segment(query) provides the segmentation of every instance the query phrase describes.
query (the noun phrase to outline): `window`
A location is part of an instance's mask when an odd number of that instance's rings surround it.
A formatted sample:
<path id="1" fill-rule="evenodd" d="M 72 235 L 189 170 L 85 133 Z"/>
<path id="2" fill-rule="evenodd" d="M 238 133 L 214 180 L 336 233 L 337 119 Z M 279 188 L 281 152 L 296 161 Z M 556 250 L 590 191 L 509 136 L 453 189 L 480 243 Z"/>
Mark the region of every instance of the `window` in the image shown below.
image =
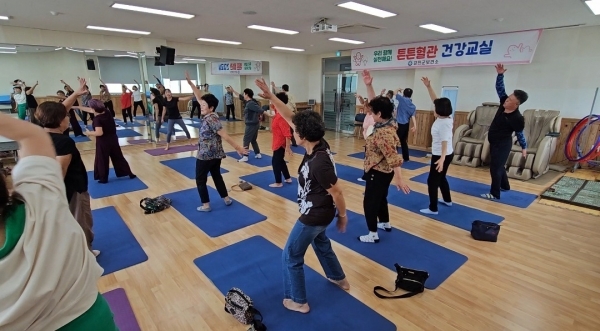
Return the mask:
<path id="1" fill-rule="evenodd" d="M 181 82 L 180 80 L 181 89 L 181 93 L 185 94 L 189 94 L 193 93 L 193 91 L 191 87 L 187 82 L 186 80 L 182 80 Z M 194 85 L 198 85 L 197 84 L 196 80 L 191 80 L 191 81 Z"/>
<path id="2" fill-rule="evenodd" d="M 114 84 L 107 83 L 106 85 L 108 89 L 108 91 L 112 94 L 122 94 L 122 85 L 120 84 Z M 132 89 L 133 86 L 135 86 L 135 84 L 124 84 L 130 89 Z"/>

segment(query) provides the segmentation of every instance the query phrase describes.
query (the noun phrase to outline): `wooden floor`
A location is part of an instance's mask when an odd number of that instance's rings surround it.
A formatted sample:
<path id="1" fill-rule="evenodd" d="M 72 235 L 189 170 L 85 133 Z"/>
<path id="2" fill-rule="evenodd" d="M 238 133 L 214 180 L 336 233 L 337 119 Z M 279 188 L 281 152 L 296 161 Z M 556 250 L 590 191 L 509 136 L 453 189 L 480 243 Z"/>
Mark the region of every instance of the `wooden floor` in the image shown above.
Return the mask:
<path id="1" fill-rule="evenodd" d="M 395 273 L 336 243 L 334 247 L 351 284 L 350 294 L 395 323 L 399 330 L 545 330 L 600 330 L 600 217 L 534 203 L 528 208 L 522 209 L 454 193 L 452 198 L 455 202 L 505 216 L 498 243 L 476 242 L 466 231 L 390 205 L 393 226 L 468 256 L 469 260 L 438 288 L 407 300 L 380 300 L 371 293 L 374 285 L 393 286 Z M 161 330 L 247 330 L 223 310 L 223 296 L 192 262 L 195 258 L 255 235 L 261 235 L 280 247 L 284 245 L 288 234 L 298 215 L 296 204 L 257 188 L 247 192 L 230 192 L 233 198 L 268 216 L 267 221 L 212 239 L 173 209 L 151 215 L 144 215 L 138 204 L 140 199 L 195 187 L 195 182 L 161 165 L 160 160 L 191 156 L 191 152 L 154 158 L 144 152 L 150 145 L 122 147 L 133 170 L 148 186 L 147 190 L 92 201 L 93 208 L 115 206 L 149 257 L 148 261 L 104 277 L 99 282 L 101 293 L 120 287 L 126 290 L 143 331 Z M 327 134 L 338 163 L 361 167 L 362 161 L 345 156 L 361 150 L 364 141 Z M 223 176 L 229 186 L 237 183 L 238 177 L 256 172 L 256 168 L 228 158 L 221 165 L 230 172 Z M 362 186 L 343 181 L 345 199 L 350 210 L 362 213 Z M 450 175 L 483 182 L 489 182 L 487 170 L 452 165 L 449 171 Z M 512 189 L 539 194 L 545 186 L 512 180 Z M 270 154 L 270 132 L 260 132 L 259 142 L 265 153 Z M 310 248 L 306 260 L 307 265 L 324 274 L 314 254 Z M 290 160 L 290 169 L 294 176 L 302 156 L 296 155 Z M 92 170 L 94 154 L 91 150 L 83 155 L 87 168 Z M 243 132 L 243 123 L 226 123 L 228 130 L 239 133 Z M 426 193 L 426 185 L 410 182 L 411 190 Z M 417 171 L 403 171 L 406 179 L 428 170 L 424 168 Z M 80 144 L 83 149 L 91 149 L 93 144 Z M 327 314 L 327 311 L 311 311 L 311 314 Z"/>

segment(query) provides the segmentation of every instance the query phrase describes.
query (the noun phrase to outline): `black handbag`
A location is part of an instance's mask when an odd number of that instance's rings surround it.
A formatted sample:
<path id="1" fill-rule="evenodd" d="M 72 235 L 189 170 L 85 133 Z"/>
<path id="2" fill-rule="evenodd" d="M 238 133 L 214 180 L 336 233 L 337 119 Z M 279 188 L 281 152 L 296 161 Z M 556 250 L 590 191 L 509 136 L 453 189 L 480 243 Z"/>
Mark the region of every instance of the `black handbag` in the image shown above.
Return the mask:
<path id="1" fill-rule="evenodd" d="M 390 291 L 380 286 L 376 286 L 374 289 L 374 294 L 381 299 L 390 299 L 409 298 L 425 291 L 425 283 L 429 276 L 428 272 L 425 271 L 412 269 L 403 267 L 396 263 L 395 267 L 397 271 L 397 278 L 395 282 L 395 291 Z M 377 292 L 379 291 L 384 291 L 391 294 L 399 289 L 409 292 L 401 295 L 391 296 L 384 296 Z"/>
<path id="2" fill-rule="evenodd" d="M 477 220 L 472 222 L 471 236 L 476 240 L 482 241 L 497 242 L 497 238 L 499 234 L 500 230 L 500 225 L 494 223 Z"/>

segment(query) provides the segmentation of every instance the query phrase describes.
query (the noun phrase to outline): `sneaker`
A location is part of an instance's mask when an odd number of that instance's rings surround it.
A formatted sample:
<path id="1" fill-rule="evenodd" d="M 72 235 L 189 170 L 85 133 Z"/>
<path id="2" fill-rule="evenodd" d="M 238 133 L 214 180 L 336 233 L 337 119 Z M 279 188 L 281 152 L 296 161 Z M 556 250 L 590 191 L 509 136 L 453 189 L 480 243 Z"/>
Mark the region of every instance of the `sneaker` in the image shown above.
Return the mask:
<path id="1" fill-rule="evenodd" d="M 506 192 L 504 191 L 510 191 L 510 188 L 500 188 L 500 191 Z"/>
<path id="2" fill-rule="evenodd" d="M 229 200 L 225 200 L 225 205 L 227 206 L 231 206 L 233 202 L 234 201 L 230 198 Z"/>
<path id="3" fill-rule="evenodd" d="M 447 202 L 442 199 L 439 199 L 438 202 L 449 207 L 451 207 L 453 203 L 451 202 Z"/>
<path id="4" fill-rule="evenodd" d="M 92 250 L 92 254 L 93 253 L 95 257 L 98 257 L 99 256 L 101 252 L 98 250 Z"/>
<path id="5" fill-rule="evenodd" d="M 385 230 L 387 232 L 391 232 L 392 230 L 392 228 L 389 222 L 378 222 L 377 226 L 379 230 L 380 229 Z"/>
<path id="6" fill-rule="evenodd" d="M 248 158 L 247 156 L 243 156 L 242 158 L 237 161 L 239 162 L 248 162 Z"/>
<path id="7" fill-rule="evenodd" d="M 436 210 L 435 212 L 430 210 L 431 209 L 427 208 L 425 209 L 421 209 L 420 212 L 424 214 L 434 215 L 438 215 L 438 213 Z"/>
<path id="8" fill-rule="evenodd" d="M 379 239 L 377 233 L 374 234 L 370 233 L 369 234 L 358 237 L 358 240 L 364 243 L 378 243 L 379 241 Z"/>
<path id="9" fill-rule="evenodd" d="M 492 200 L 497 200 L 500 198 L 497 198 L 491 194 L 489 193 L 484 193 L 486 194 L 481 194 L 480 196 L 485 199 Z"/>
<path id="10" fill-rule="evenodd" d="M 262 157 L 263 156 L 259 153 L 260 154 L 256 154 L 255 157 L 257 159 L 261 159 Z"/>
<path id="11" fill-rule="evenodd" d="M 365 182 L 366 181 L 362 178 L 358 178 L 357 181 L 361 182 Z"/>
<path id="12" fill-rule="evenodd" d="M 197 211 L 202 212 L 210 212 L 211 210 L 211 208 L 210 207 L 206 208 L 205 208 L 202 206 L 198 207 L 197 206 Z"/>

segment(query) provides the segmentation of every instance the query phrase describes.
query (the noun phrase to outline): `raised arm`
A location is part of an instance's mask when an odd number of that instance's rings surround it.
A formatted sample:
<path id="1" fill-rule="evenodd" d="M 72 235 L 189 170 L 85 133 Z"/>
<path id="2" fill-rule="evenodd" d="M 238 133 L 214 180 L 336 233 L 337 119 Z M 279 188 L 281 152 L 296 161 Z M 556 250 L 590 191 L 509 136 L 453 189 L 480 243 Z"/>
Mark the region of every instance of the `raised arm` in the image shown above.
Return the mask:
<path id="1" fill-rule="evenodd" d="M 60 80 L 60 81 L 68 90 L 72 90 L 71 86 L 63 80 Z"/>
<path id="2" fill-rule="evenodd" d="M 79 89 L 73 93 L 66 99 L 62 102 L 65 107 L 67 111 L 71 109 L 77 100 L 78 97 L 86 93 L 85 87 L 86 83 L 86 80 L 82 78 L 79 79 L 79 85 L 80 83 Z"/>
<path id="3" fill-rule="evenodd" d="M 189 85 L 192 89 L 193 93 L 197 100 L 198 101 L 200 101 L 201 97 L 202 97 L 203 93 L 192 81 L 191 79 L 188 71 L 185 71 L 185 76 L 187 81 Z"/>
<path id="4" fill-rule="evenodd" d="M 56 157 L 54 147 L 50 139 L 50 136 L 40 127 L 29 122 L 16 119 L 8 115 L 0 114 L 0 135 L 18 142 L 20 147 L 19 152 L 20 157 L 22 158 L 30 156 L 46 156 L 52 158 Z"/>
<path id="5" fill-rule="evenodd" d="M 152 76 L 157 80 L 158 84 L 163 85 L 160 79 L 155 75 Z"/>
<path id="6" fill-rule="evenodd" d="M 430 79 L 429 81 L 428 77 L 422 77 L 421 81 L 423 82 L 427 89 L 431 100 L 432 100 L 433 103 L 437 98 L 437 96 L 436 94 L 431 86 Z"/>
<path id="7" fill-rule="evenodd" d="M 29 95 L 33 94 L 35 89 L 38 85 L 39 84 L 37 80 L 36 83 L 27 91 L 26 92 L 27 95 Z"/>
<path id="8" fill-rule="evenodd" d="M 368 70 L 364 70 L 362 73 L 363 82 L 365 83 L 367 90 L 367 96 L 369 100 L 375 99 L 376 95 L 376 94 L 372 85 L 373 79 Z"/>
<path id="9" fill-rule="evenodd" d="M 138 81 L 134 79 L 134 83 L 135 81 L 137 88 L 138 86 L 138 91 L 141 91 L 141 88 L 139 82 L 136 82 Z"/>
<path id="10" fill-rule="evenodd" d="M 498 63 L 495 67 L 496 70 L 498 75 L 497 74 L 496 83 L 496 90 L 499 98 L 501 99 L 508 96 L 507 95 L 505 90 L 504 79 L 503 81 L 504 75 L 504 73 L 507 71 L 502 64 Z"/>
<path id="11" fill-rule="evenodd" d="M 256 86 L 263 92 L 259 96 L 269 101 L 275 106 L 277 110 L 290 126 L 295 130 L 295 127 L 292 121 L 292 118 L 294 114 L 292 110 L 284 103 L 271 92 L 269 85 L 265 82 L 264 78 L 260 78 L 255 80 Z M 237 93 L 234 90 L 233 93 Z"/>
<path id="12" fill-rule="evenodd" d="M 275 94 L 279 92 L 276 87 L 275 83 L 273 82 L 271 82 L 272 93 Z"/>

